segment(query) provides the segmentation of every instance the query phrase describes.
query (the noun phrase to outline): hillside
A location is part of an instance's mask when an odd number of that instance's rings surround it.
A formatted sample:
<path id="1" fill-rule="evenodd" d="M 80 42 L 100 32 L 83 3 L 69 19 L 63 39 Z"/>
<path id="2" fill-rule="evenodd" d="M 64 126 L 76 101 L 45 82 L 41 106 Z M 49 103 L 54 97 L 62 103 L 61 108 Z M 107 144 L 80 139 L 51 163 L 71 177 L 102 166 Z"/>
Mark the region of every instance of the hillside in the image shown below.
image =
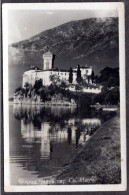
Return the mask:
<path id="1" fill-rule="evenodd" d="M 78 62 L 81 65 L 92 65 L 94 70 L 97 75 L 101 69 L 102 69 L 106 66 L 114 67 L 118 67 L 118 32 L 118 18 L 92 19 L 88 19 L 76 21 L 69 22 L 49 30 L 42 32 L 39 34 L 34 36 L 29 39 L 16 43 L 9 45 L 9 80 L 10 80 L 9 84 L 10 92 L 9 90 L 10 96 L 14 92 L 15 88 L 21 86 L 22 76 L 23 72 L 28 69 L 32 65 L 37 66 L 42 69 L 42 63 L 43 65 L 42 54 L 50 50 L 55 56 L 55 67 L 69 69 L 70 66 L 73 67 L 77 66 Z"/>

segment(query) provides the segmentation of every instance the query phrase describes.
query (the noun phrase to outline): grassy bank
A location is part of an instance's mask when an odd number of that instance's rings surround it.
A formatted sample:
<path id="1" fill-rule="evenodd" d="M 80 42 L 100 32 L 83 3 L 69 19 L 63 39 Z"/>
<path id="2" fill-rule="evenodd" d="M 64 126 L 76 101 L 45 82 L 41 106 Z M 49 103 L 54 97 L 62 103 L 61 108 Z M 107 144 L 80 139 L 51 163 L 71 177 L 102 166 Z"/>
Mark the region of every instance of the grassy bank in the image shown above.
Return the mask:
<path id="1" fill-rule="evenodd" d="M 89 140 L 86 144 L 84 148 L 68 166 L 64 168 L 62 172 L 60 172 L 56 178 L 57 179 L 65 180 L 65 184 L 78 184 L 76 183 L 83 184 L 112 184 L 116 184 L 120 183 L 121 179 L 120 155 L 120 126 L 119 117 L 114 117 L 101 126 Z"/>

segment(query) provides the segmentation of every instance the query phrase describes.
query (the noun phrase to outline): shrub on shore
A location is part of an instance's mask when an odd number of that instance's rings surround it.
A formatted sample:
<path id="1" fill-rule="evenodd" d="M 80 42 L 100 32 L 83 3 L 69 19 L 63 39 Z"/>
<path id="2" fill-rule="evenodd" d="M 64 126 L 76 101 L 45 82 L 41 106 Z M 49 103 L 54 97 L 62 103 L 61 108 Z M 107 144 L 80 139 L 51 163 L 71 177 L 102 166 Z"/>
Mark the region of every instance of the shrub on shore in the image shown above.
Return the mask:
<path id="1" fill-rule="evenodd" d="M 38 95 L 39 96 L 41 101 L 43 102 L 48 101 L 52 101 L 54 96 L 56 95 L 57 98 L 59 95 L 61 100 L 66 100 L 70 102 L 72 98 L 76 102 L 80 108 L 87 108 L 91 105 L 98 103 L 103 105 L 118 105 L 119 103 L 119 87 L 117 87 L 110 89 L 102 90 L 102 93 L 98 94 L 94 94 L 79 92 L 80 91 L 73 92 L 63 87 L 57 86 L 58 85 L 43 86 L 41 81 L 37 81 L 33 87 L 26 84 L 25 87 L 26 88 L 20 88 L 16 89 L 15 94 L 15 96 L 19 96 L 18 95 L 22 96 L 26 98 L 32 98 L 36 95 Z"/>

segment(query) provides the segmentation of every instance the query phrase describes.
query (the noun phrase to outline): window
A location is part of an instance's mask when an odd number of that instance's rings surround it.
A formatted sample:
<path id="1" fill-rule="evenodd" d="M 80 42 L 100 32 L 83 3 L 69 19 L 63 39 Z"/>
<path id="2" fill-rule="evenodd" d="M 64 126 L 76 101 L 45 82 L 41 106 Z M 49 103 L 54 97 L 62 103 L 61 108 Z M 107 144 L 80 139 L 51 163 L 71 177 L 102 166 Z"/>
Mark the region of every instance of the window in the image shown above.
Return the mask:
<path id="1" fill-rule="evenodd" d="M 46 69 L 49 69 L 49 62 L 46 62 Z"/>

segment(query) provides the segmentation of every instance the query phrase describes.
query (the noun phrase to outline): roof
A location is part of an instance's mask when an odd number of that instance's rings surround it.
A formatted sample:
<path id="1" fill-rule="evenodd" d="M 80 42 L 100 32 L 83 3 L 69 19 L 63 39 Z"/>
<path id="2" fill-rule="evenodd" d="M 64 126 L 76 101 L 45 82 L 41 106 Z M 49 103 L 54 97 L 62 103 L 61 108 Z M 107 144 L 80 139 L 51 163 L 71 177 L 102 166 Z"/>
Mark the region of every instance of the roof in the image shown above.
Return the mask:
<path id="1" fill-rule="evenodd" d="M 58 72 L 69 72 L 69 70 L 64 70 L 60 69 L 56 68 L 58 69 L 52 69 L 42 70 L 43 72 L 47 71 Z"/>
<path id="2" fill-rule="evenodd" d="M 80 69 L 87 69 L 92 68 L 87 66 L 87 65 L 85 66 L 80 66 Z M 72 69 L 77 69 L 78 67 L 74 68 Z"/>
<path id="3" fill-rule="evenodd" d="M 60 68 L 59 72 L 69 72 L 69 70 L 61 69 Z"/>
<path id="4" fill-rule="evenodd" d="M 31 66 L 30 70 L 29 68 L 28 71 L 31 70 L 43 70 L 35 66 Z"/>
<path id="5" fill-rule="evenodd" d="M 55 67 L 54 66 L 53 71 L 57 70 L 55 71 L 59 71 L 59 68 Z"/>
<path id="6" fill-rule="evenodd" d="M 49 51 L 43 54 L 44 55 L 54 55 Z"/>
<path id="7" fill-rule="evenodd" d="M 80 66 L 80 68 L 86 69 L 90 67 L 87 66 Z"/>

